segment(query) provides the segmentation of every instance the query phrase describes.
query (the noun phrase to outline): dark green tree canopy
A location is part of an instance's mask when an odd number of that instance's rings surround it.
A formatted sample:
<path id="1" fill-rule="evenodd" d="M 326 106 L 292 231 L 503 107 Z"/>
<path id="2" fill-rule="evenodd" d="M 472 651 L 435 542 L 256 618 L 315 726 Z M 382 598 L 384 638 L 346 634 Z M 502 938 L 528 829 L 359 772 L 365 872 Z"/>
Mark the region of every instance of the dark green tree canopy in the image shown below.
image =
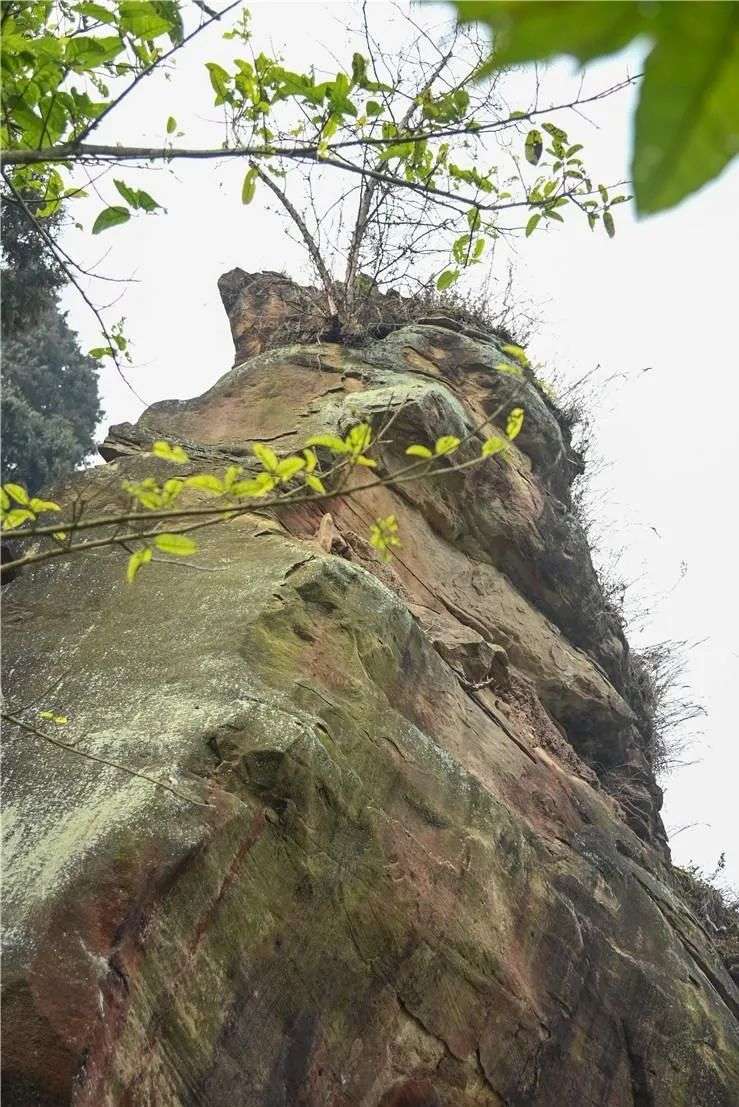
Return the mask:
<path id="1" fill-rule="evenodd" d="M 56 477 L 77 467 L 93 448 L 93 433 L 101 414 L 96 361 L 84 355 L 59 306 L 56 293 L 66 284 L 64 274 L 43 246 L 37 233 L 13 203 L 7 203 L 3 208 L 2 245 L 2 462 L 4 480 L 20 480 L 33 492 Z"/>

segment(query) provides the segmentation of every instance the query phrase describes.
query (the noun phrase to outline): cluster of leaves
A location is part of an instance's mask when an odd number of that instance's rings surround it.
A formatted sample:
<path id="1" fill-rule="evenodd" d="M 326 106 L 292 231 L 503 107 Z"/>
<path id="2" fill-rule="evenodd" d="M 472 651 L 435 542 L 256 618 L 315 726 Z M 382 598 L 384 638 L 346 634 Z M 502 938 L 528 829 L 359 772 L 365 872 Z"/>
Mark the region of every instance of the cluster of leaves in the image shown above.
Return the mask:
<path id="1" fill-rule="evenodd" d="M 528 194 L 532 203 L 541 206 L 529 219 L 525 231 L 527 238 L 535 231 L 541 220 L 563 222 L 563 216 L 559 209 L 567 205 L 568 201 L 564 194 L 572 182 L 576 182 L 578 188 L 582 188 L 584 195 L 578 195 L 576 191 L 570 193 L 570 200 L 586 212 L 590 228 L 594 229 L 598 219 L 602 217 L 604 228 L 610 239 L 615 236 L 615 224 L 611 206 L 628 201 L 631 197 L 622 194 L 610 199 L 608 189 L 602 183 L 597 186 L 597 199 L 593 197 L 595 191 L 591 180 L 587 175 L 582 159 L 578 156 L 583 147 L 578 143 L 570 145 L 567 133 L 555 124 L 545 122 L 541 130 L 533 129 L 528 133 L 525 143 L 525 158 L 531 165 L 539 166 L 544 151 L 550 156 L 549 175 L 538 178 Z M 550 144 L 545 151 L 542 130 L 549 136 Z M 543 168 L 548 163 L 541 163 Z"/>
<path id="2" fill-rule="evenodd" d="M 111 104 L 110 82 L 135 78 L 156 63 L 167 47 L 179 44 L 183 37 L 182 20 L 177 0 L 122 0 L 112 3 L 33 0 L 29 2 L 4 5 L 1 39 L 3 70 L 0 141 L 4 150 L 38 150 L 59 145 L 73 147 L 83 140 Z M 15 189 L 44 197 L 36 212 L 41 217 L 53 214 L 65 198 L 81 194 L 78 188 L 68 186 L 62 173 L 52 165 L 42 162 L 34 166 L 14 166 L 12 176 Z"/>
<path id="3" fill-rule="evenodd" d="M 260 507 L 277 507 L 307 500 L 323 500 L 340 494 L 355 495 L 363 489 L 346 485 L 352 470 L 376 470 L 378 462 L 368 452 L 377 444 L 370 424 L 364 421 L 352 427 L 344 437 L 325 433 L 310 437 L 302 451 L 280 459 L 266 443 L 256 443 L 251 447 L 255 465 L 246 473 L 242 466 L 230 465 L 222 474 L 202 472 L 187 476 L 176 476 L 159 481 L 152 477 L 122 483 L 122 488 L 130 499 L 131 511 L 84 522 L 81 517 L 54 527 L 37 525 L 40 514 L 62 510 L 56 502 L 31 497 L 23 486 L 11 482 L 0 488 L 0 516 L 2 529 L 22 538 L 50 537 L 55 548 L 23 558 L 23 564 L 86 551 L 87 542 L 74 543 L 75 534 L 84 528 L 116 524 L 116 531 L 106 539 L 97 539 L 93 545 L 121 545 L 129 551 L 126 576 L 132 583 L 143 566 L 151 562 L 156 551 L 182 558 L 197 553 L 198 546 L 190 531 L 234 518 L 257 501 Z M 433 464 L 457 451 L 464 441 L 454 435 L 440 436 L 432 447 L 412 443 L 405 452 L 413 461 L 399 472 L 373 479 L 372 486 L 392 486 L 396 481 L 423 478 Z M 465 469 L 503 451 L 520 432 L 524 417 L 523 409 L 515 407 L 508 412 L 504 436 L 490 436 L 483 441 L 480 454 L 443 471 L 450 472 Z M 375 520 L 370 532 L 370 541 L 383 559 L 389 557 L 393 548 L 401 544 L 394 515 Z M 151 447 L 151 456 L 174 465 L 187 465 L 191 460 L 181 445 L 156 440 Z M 181 496 L 192 489 L 214 501 L 208 507 L 181 507 Z M 156 529 L 164 519 L 181 524 L 170 530 Z M 121 523 L 129 524 L 129 531 L 121 533 Z"/>
<path id="4" fill-rule="evenodd" d="M 24 486 L 11 482 L 7 482 L 0 487 L 0 524 L 3 531 L 15 529 L 30 521 L 36 521 L 41 514 L 48 512 L 56 512 L 61 510 L 60 506 L 54 502 L 31 496 Z M 60 532 L 60 538 L 65 537 Z"/>
<path id="5" fill-rule="evenodd" d="M 645 3 L 632 0 L 592 0 L 587 4 L 571 0 L 536 2 L 529 0 L 455 0 L 460 19 L 488 24 L 494 36 L 494 52 L 479 76 L 484 76 L 499 68 L 568 54 L 585 63 L 620 50 L 643 36 L 652 44 L 645 64 L 635 122 L 632 172 L 637 210 L 646 215 L 671 207 L 718 175 L 737 153 L 739 128 L 739 4 L 657 0 Z"/>

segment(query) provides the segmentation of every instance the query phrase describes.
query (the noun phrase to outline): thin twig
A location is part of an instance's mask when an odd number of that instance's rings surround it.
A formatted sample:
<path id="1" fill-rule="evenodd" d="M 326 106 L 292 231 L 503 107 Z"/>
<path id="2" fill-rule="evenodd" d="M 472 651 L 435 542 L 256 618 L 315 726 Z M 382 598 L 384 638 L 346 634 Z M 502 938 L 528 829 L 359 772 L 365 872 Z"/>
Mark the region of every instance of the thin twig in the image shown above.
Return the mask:
<path id="1" fill-rule="evenodd" d="M 0 716 L 3 720 L 48 743 L 82 758 L 93 761 L 118 770 L 132 777 L 144 780 L 158 788 L 162 789 L 196 806 L 210 808 L 215 805 L 196 800 L 173 787 L 144 773 L 132 769 L 116 761 L 80 749 L 53 737 L 10 713 L 3 712 Z"/>

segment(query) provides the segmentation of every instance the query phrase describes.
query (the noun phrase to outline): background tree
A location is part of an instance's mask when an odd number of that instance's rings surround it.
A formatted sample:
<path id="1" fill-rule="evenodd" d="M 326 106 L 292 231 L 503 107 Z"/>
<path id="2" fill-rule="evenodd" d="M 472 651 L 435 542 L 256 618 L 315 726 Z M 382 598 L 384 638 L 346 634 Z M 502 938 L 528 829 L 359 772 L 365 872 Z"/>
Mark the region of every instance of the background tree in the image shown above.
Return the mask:
<path id="1" fill-rule="evenodd" d="M 31 492 L 79 465 L 94 449 L 93 434 L 101 415 L 96 361 L 83 353 L 58 304 L 58 293 L 66 283 L 65 274 L 47 249 L 37 231 L 16 203 L 4 204 L 2 234 L 2 459 L 3 479 L 23 482 Z M 50 220 L 49 234 L 57 228 L 60 212 Z"/>

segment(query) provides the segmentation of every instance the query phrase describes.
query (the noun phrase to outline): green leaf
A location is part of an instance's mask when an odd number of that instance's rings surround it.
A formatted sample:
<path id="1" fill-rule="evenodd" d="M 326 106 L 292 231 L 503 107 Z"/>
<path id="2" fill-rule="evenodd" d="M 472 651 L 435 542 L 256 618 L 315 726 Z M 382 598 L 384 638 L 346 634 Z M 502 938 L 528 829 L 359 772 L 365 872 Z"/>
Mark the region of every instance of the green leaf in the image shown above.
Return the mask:
<path id="1" fill-rule="evenodd" d="M 484 441 L 481 452 L 481 457 L 487 457 L 501 452 L 507 448 L 507 442 L 498 436 L 491 436 Z"/>
<path id="2" fill-rule="evenodd" d="M 442 456 L 456 450 L 460 444 L 460 438 L 450 435 L 446 435 L 438 438 L 435 444 L 434 452 L 436 456 Z"/>
<path id="3" fill-rule="evenodd" d="M 246 173 L 242 187 L 241 199 L 243 204 L 249 204 L 254 198 L 258 173 L 256 167 L 251 167 Z"/>
<path id="4" fill-rule="evenodd" d="M 514 439 L 519 433 L 523 425 L 524 417 L 524 412 L 522 408 L 518 407 L 511 410 L 508 416 L 505 433 L 509 440 Z"/>
<path id="5" fill-rule="evenodd" d="M 365 114 L 369 117 L 376 117 L 382 112 L 382 106 L 376 101 L 372 100 L 368 100 L 365 106 Z"/>
<path id="6" fill-rule="evenodd" d="M 322 481 L 315 475 L 309 472 L 305 477 L 305 481 L 306 485 L 319 494 L 326 494 L 326 489 Z"/>
<path id="7" fill-rule="evenodd" d="M 428 448 L 419 444 L 415 444 L 407 447 L 404 453 L 409 456 L 413 456 L 425 459 L 429 459 L 434 456 L 432 451 Z"/>
<path id="8" fill-rule="evenodd" d="M 509 362 L 498 362 L 494 367 L 495 371 L 518 377 L 522 377 L 523 373 L 520 366 Z"/>
<path id="9" fill-rule="evenodd" d="M 105 347 L 99 347 L 88 350 L 88 356 L 97 360 L 98 360 L 106 356 L 112 356 L 113 352 L 112 347 L 109 346 Z"/>
<path id="10" fill-rule="evenodd" d="M 360 423 L 351 428 L 346 436 L 345 441 L 348 449 L 356 454 L 360 454 L 367 450 L 371 443 L 372 439 L 372 431 L 371 426 L 367 423 Z"/>
<path id="11" fill-rule="evenodd" d="M 150 196 L 150 194 L 142 190 L 137 190 L 137 197 L 138 207 L 149 213 L 161 207 L 161 205 Z"/>
<path id="12" fill-rule="evenodd" d="M 543 150 L 543 144 L 542 135 L 539 130 L 534 129 L 529 132 L 525 141 L 525 156 L 527 161 L 533 165 L 537 165 L 541 157 Z"/>
<path id="13" fill-rule="evenodd" d="M 443 272 L 436 281 L 436 286 L 439 291 L 443 291 L 451 286 L 458 280 L 460 273 L 459 269 L 450 269 Z"/>
<path id="14" fill-rule="evenodd" d="M 259 474 L 253 479 L 244 480 L 235 482 L 229 489 L 230 494 L 234 496 L 247 496 L 252 497 L 264 495 L 271 491 L 275 488 L 276 482 L 275 478 L 271 476 L 268 473 L 264 472 Z"/>
<path id="15" fill-rule="evenodd" d="M 128 221 L 130 217 L 130 213 L 128 209 L 121 206 L 111 206 L 100 212 L 96 219 L 92 229 L 92 234 L 96 235 L 111 227 L 122 224 Z"/>
<path id="16" fill-rule="evenodd" d="M 635 141 L 632 171 L 637 209 L 640 215 L 668 209 L 718 175 L 739 150 L 739 3 L 663 3 L 660 7 L 658 40 L 647 60 L 635 124 Z"/>
<path id="17" fill-rule="evenodd" d="M 223 482 L 225 491 L 228 492 L 232 492 L 234 486 L 241 476 L 242 474 L 242 469 L 240 466 L 232 465 L 227 468 L 224 474 Z"/>
<path id="18" fill-rule="evenodd" d="M 167 120 L 166 126 L 166 130 L 167 134 L 173 134 L 177 128 L 177 124 L 176 120 L 173 116 L 169 116 Z"/>
<path id="19" fill-rule="evenodd" d="M 302 451 L 306 462 L 306 471 L 311 474 L 315 469 L 317 465 L 317 457 L 314 451 L 310 448 L 306 448 Z"/>
<path id="20" fill-rule="evenodd" d="M 193 539 L 183 534 L 171 533 L 164 533 L 156 536 L 154 543 L 157 548 L 163 552 L 179 556 L 189 556 L 197 551 L 197 544 Z"/>
<path id="21" fill-rule="evenodd" d="M 294 456 L 281 460 L 278 465 L 275 472 L 282 483 L 286 483 L 305 467 L 305 460 L 300 457 Z"/>
<path id="22" fill-rule="evenodd" d="M 151 451 L 154 456 L 173 463 L 182 464 L 189 462 L 189 457 L 182 447 L 178 445 L 172 445 L 165 441 L 157 441 L 153 443 Z"/>
<path id="23" fill-rule="evenodd" d="M 336 436 L 330 435 L 317 435 L 308 439 L 306 445 L 311 446 L 324 447 L 335 453 L 349 453 L 347 445 L 344 441 Z"/>
<path id="24" fill-rule="evenodd" d="M 115 24 L 116 20 L 115 14 L 106 8 L 101 4 L 96 3 L 91 0 L 83 0 L 85 1 L 75 5 L 74 10 L 81 14 L 89 16 L 94 19 L 106 24 Z"/>
<path id="25" fill-rule="evenodd" d="M 13 529 L 19 526 L 27 520 L 33 520 L 35 517 L 32 511 L 24 508 L 16 508 L 5 514 L 2 520 L 2 530 L 8 530 Z"/>
<path id="26" fill-rule="evenodd" d="M 615 226 L 614 219 L 610 211 L 605 211 L 603 214 L 603 223 L 609 238 L 613 238 L 615 235 Z"/>
<path id="27" fill-rule="evenodd" d="M 21 485 L 14 483 L 7 483 L 3 485 L 4 492 L 21 506 L 28 506 L 30 503 L 30 497 L 26 489 Z"/>
<path id="28" fill-rule="evenodd" d="M 122 31 L 127 31 L 135 37 L 145 39 L 152 39 L 169 32 L 174 25 L 174 19 L 168 19 L 162 14 L 166 7 L 160 4 L 156 5 L 148 0 L 122 0 L 119 7 L 119 25 Z"/>
<path id="29" fill-rule="evenodd" d="M 650 24 L 648 6 L 634 3 L 629 0 L 612 0 L 584 5 L 578 0 L 559 0 L 555 3 L 532 0 L 484 0 L 459 0 L 455 5 L 462 21 L 477 21 L 487 24 L 494 33 L 495 53 L 480 72 L 481 77 L 494 68 L 501 68 L 562 54 L 571 54 L 582 62 L 620 49 L 642 31 L 648 32 Z"/>
<path id="30" fill-rule="evenodd" d="M 253 453 L 267 471 L 273 473 L 277 470 L 279 462 L 276 454 L 270 447 L 261 443 L 255 443 L 252 448 Z"/>
<path id="31" fill-rule="evenodd" d="M 0 508 L 2 511 L 6 511 L 10 510 L 11 506 L 11 501 L 9 496 L 6 492 L 4 488 L 0 488 Z"/>
<path id="32" fill-rule="evenodd" d="M 60 511 L 61 509 L 58 503 L 33 497 L 30 501 L 30 508 L 35 514 L 39 514 L 43 512 L 54 511 Z"/>
<path id="33" fill-rule="evenodd" d="M 114 179 L 114 184 L 118 192 L 129 205 L 134 209 L 138 207 L 138 203 L 137 192 L 123 181 L 119 179 Z"/>
<path id="34" fill-rule="evenodd" d="M 541 213 L 536 213 L 530 217 L 527 223 L 525 231 L 525 235 L 528 239 L 536 228 L 541 218 Z"/>
<path id="35" fill-rule="evenodd" d="M 527 368 L 531 365 L 524 349 L 516 344 L 506 344 L 501 347 L 501 352 L 514 360 L 523 368 Z"/>
<path id="36" fill-rule="evenodd" d="M 213 474 L 197 474 L 186 479 L 185 485 L 204 491 L 209 491 L 218 494 L 222 494 L 225 489 L 221 480 Z"/>
<path id="37" fill-rule="evenodd" d="M 395 515 L 389 515 L 383 518 L 378 518 L 370 529 L 370 543 L 378 552 L 384 560 L 389 560 L 391 553 L 391 547 L 400 546 L 400 540 L 398 536 L 398 525 Z"/>
<path id="38" fill-rule="evenodd" d="M 136 551 L 129 557 L 127 565 L 126 576 L 128 583 L 133 583 L 136 576 L 143 565 L 151 561 L 153 555 L 152 549 L 147 546 Z"/>

